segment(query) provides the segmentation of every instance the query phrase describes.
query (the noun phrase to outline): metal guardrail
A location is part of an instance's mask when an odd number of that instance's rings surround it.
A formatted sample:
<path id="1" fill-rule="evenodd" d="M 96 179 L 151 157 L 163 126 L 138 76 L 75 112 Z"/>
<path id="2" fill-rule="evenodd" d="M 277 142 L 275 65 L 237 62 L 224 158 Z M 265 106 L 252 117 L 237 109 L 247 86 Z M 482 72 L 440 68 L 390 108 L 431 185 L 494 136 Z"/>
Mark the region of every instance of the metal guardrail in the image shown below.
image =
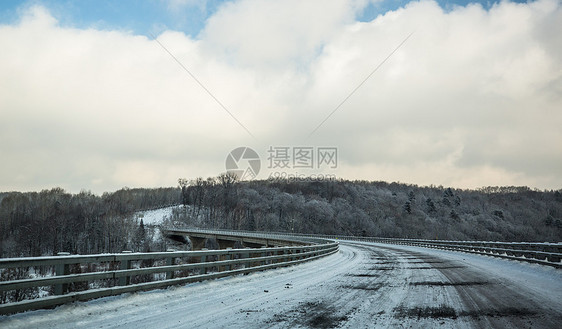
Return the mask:
<path id="1" fill-rule="evenodd" d="M 9 314 L 30 310 L 51 307 L 74 301 L 80 301 L 130 292 L 146 290 L 246 273 L 292 265 L 329 255 L 338 251 L 338 243 L 322 240 L 304 245 L 264 248 L 255 248 L 145 253 L 132 253 L 85 255 L 67 255 L 43 257 L 8 258 L 0 259 L 0 272 L 12 269 L 27 268 L 42 269 L 55 275 L 32 278 L 0 281 L 0 294 L 28 288 L 53 286 L 54 294 L 46 297 L 0 304 L 0 314 Z M 76 283 L 86 283 L 86 290 L 69 292 L 70 285 Z M 103 270 L 83 273 L 72 273 L 71 267 L 78 268 L 80 272 L 85 269 L 95 267 Z M 133 279 L 148 275 L 153 278 L 149 282 L 133 283 Z M 110 287 L 96 287 L 89 289 L 92 282 L 106 283 Z M 154 266 L 140 267 L 141 261 L 150 261 Z M 255 233 L 254 237 L 266 238 L 266 236 Z M 230 232 L 231 236 L 238 232 Z M 159 280 L 154 276 L 161 276 Z"/>
<path id="2" fill-rule="evenodd" d="M 419 239 L 386 238 L 372 237 L 363 237 L 340 235 L 329 235 L 307 234 L 276 232 L 262 233 L 246 231 L 239 231 L 240 233 L 249 234 L 267 234 L 272 237 L 276 237 L 280 238 L 284 237 L 301 238 L 304 242 L 308 239 L 320 239 L 343 240 L 360 241 L 413 246 L 466 252 L 497 257 L 551 266 L 558 268 L 562 268 L 562 243 L 517 242 L 470 241 L 435 240 Z M 224 230 L 211 230 L 217 232 L 229 232 Z"/>
<path id="3" fill-rule="evenodd" d="M 562 268 L 562 244 L 536 243 L 520 243 L 498 242 L 443 241 L 400 239 L 373 239 L 372 242 L 387 243 L 401 245 L 406 245 L 424 247 L 428 248 L 449 250 L 466 252 L 503 258 L 551 266 L 557 268 Z"/>

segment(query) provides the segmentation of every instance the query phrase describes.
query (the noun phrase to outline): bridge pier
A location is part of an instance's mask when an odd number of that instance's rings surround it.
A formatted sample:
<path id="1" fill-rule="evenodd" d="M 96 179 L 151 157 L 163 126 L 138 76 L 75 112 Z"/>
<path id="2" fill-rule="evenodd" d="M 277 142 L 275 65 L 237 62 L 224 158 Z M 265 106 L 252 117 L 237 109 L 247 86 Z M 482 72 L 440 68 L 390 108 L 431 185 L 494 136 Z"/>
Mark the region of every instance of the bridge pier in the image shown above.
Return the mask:
<path id="1" fill-rule="evenodd" d="M 242 244 L 245 248 L 261 248 L 266 245 L 258 243 L 253 242 L 243 241 Z"/>
<path id="2" fill-rule="evenodd" d="M 219 249 L 233 249 L 237 241 L 233 240 L 218 239 L 216 240 L 219 246 Z"/>
<path id="3" fill-rule="evenodd" d="M 204 238 L 189 236 L 189 240 L 191 241 L 191 250 L 201 250 L 205 248 L 205 245 L 206 239 Z"/>

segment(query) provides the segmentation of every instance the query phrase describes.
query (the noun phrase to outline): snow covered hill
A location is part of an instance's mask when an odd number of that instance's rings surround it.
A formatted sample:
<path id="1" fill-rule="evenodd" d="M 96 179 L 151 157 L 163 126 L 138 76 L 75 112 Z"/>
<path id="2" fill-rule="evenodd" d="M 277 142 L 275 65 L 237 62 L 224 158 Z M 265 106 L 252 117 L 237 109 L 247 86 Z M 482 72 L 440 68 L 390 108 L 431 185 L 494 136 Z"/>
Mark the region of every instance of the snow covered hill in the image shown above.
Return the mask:
<path id="1" fill-rule="evenodd" d="M 142 219 L 145 225 L 157 225 L 163 222 L 165 218 L 170 218 L 174 209 L 181 209 L 184 205 L 176 205 L 168 207 L 152 210 L 138 212 L 134 214 L 135 219 L 139 221 Z"/>

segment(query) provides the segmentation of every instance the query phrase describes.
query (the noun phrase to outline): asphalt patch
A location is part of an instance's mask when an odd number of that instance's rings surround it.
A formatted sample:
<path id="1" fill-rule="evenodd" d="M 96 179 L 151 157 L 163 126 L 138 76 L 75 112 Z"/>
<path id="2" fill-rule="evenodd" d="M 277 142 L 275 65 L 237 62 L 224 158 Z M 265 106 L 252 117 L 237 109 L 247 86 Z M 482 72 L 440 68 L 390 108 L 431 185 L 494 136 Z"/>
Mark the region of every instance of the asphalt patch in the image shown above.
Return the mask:
<path id="1" fill-rule="evenodd" d="M 420 259 L 431 258 L 435 258 L 434 256 L 423 254 L 402 254 L 405 255 L 401 257 L 408 259 Z"/>
<path id="2" fill-rule="evenodd" d="M 410 308 L 398 307 L 394 309 L 394 318 L 411 318 L 424 319 L 428 318 L 439 319 L 456 319 L 459 317 L 470 317 L 475 319 L 485 317 L 508 317 L 523 318 L 536 316 L 539 313 L 523 308 L 513 308 L 489 309 L 466 311 L 457 312 L 456 310 L 451 307 L 445 305 L 441 305 L 437 307 L 416 307 Z"/>
<path id="3" fill-rule="evenodd" d="M 378 274 L 348 274 L 345 276 L 354 277 L 360 277 L 375 278 L 381 276 Z"/>
<path id="4" fill-rule="evenodd" d="M 472 286 L 485 285 L 489 284 L 489 282 L 483 281 L 472 281 L 456 282 L 452 282 L 430 281 L 421 281 L 419 282 L 410 282 L 410 285 L 415 286 Z"/>
<path id="5" fill-rule="evenodd" d="M 368 291 L 375 291 L 379 290 L 382 286 L 382 284 L 369 285 L 367 284 L 359 284 L 357 285 L 346 285 L 342 286 L 342 288 L 349 289 L 354 289 Z"/>
<path id="6" fill-rule="evenodd" d="M 302 305 L 305 311 L 303 317 L 297 321 L 300 325 L 305 325 L 311 328 L 333 328 L 338 327 L 340 323 L 348 320 L 347 314 L 341 316 L 334 314 L 336 313 L 334 308 L 322 302 L 307 302 Z"/>
<path id="7" fill-rule="evenodd" d="M 349 318 L 347 314 L 342 314 L 339 312 L 332 306 L 324 302 L 318 302 L 310 302 L 300 303 L 298 307 L 284 314 L 275 314 L 271 320 L 267 321 L 267 323 L 275 323 L 286 322 L 290 324 L 290 327 L 300 326 L 310 328 L 336 328 L 342 323 L 348 321 Z"/>
<path id="8" fill-rule="evenodd" d="M 369 270 L 386 271 L 394 270 L 396 268 L 394 267 L 374 267 L 372 268 L 367 269 Z"/>
<path id="9" fill-rule="evenodd" d="M 465 268 L 465 266 L 442 266 L 438 267 L 430 266 L 420 266 L 416 267 L 407 267 L 404 269 L 420 270 L 431 269 L 435 269 L 439 270 L 444 269 L 456 269 Z"/>
<path id="10" fill-rule="evenodd" d="M 451 307 L 445 305 L 441 305 L 437 307 L 422 307 L 406 308 L 400 307 L 395 309 L 395 318 L 415 318 L 420 319 L 431 318 L 436 319 L 445 318 L 456 319 L 458 316 L 456 311 Z"/>

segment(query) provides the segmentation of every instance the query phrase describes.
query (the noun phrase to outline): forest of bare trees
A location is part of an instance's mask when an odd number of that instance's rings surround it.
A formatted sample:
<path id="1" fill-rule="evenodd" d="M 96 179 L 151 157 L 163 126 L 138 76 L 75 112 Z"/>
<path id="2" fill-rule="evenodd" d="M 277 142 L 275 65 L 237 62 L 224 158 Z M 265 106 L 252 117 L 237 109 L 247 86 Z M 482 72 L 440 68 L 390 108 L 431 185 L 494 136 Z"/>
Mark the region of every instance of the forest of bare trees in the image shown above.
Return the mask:
<path id="1" fill-rule="evenodd" d="M 232 229 L 368 236 L 468 240 L 525 241 L 562 241 L 562 191 L 539 191 L 524 187 L 488 187 L 477 190 L 465 190 L 433 186 L 427 187 L 397 183 L 340 180 L 299 182 L 283 180 L 237 182 L 234 178 L 225 174 L 215 178 L 189 180 L 180 180 L 183 204 L 190 205 L 182 212 L 178 212 L 170 225 L 181 225 Z"/>
<path id="2" fill-rule="evenodd" d="M 477 190 L 465 190 L 433 186 L 427 187 L 398 183 L 335 180 L 298 182 L 283 180 L 274 180 L 239 182 L 234 176 L 223 174 L 213 178 L 181 179 L 177 188 L 135 189 L 126 188 L 99 196 L 86 192 L 71 194 L 59 188 L 29 193 L 12 192 L 0 193 L 0 257 L 54 255 L 61 251 L 79 254 L 131 251 L 165 251 L 166 243 L 156 227 L 139 223 L 132 215 L 138 211 L 165 205 L 182 203 L 186 206 L 176 210 L 164 225 L 285 232 L 438 239 L 517 241 L 562 241 L 562 191 L 539 191 L 524 187 L 488 187 Z"/>
<path id="3" fill-rule="evenodd" d="M 167 204 L 176 204 L 180 202 L 181 194 L 179 188 L 139 189 L 124 188 L 113 193 L 104 193 L 101 197 L 88 192 L 70 194 L 59 188 L 39 192 L 23 193 L 18 192 L 0 193 L 0 257 L 8 257 L 54 255 L 61 251 L 76 254 L 87 254 L 113 252 L 120 252 L 124 250 L 146 251 L 150 246 L 146 236 L 145 228 L 132 219 L 132 214 L 137 211 Z"/>

